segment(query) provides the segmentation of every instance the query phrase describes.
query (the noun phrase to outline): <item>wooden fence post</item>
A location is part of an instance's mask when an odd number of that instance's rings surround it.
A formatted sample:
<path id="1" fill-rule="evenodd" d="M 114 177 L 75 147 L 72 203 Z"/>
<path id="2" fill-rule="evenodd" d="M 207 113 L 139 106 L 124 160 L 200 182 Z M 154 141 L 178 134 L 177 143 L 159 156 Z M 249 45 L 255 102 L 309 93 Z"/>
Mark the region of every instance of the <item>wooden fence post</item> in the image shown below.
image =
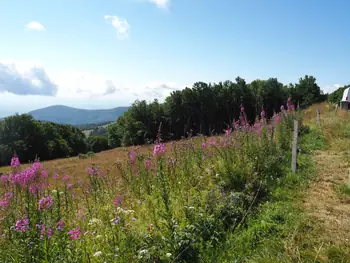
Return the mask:
<path id="1" fill-rule="evenodd" d="M 320 109 L 317 109 L 317 121 L 319 129 L 321 126 L 321 120 L 320 113 Z"/>
<path id="2" fill-rule="evenodd" d="M 297 172 L 296 171 L 297 157 L 297 148 L 298 134 L 299 124 L 297 120 L 294 120 L 294 127 L 293 136 L 292 153 L 292 159 L 291 168 L 293 173 Z"/>

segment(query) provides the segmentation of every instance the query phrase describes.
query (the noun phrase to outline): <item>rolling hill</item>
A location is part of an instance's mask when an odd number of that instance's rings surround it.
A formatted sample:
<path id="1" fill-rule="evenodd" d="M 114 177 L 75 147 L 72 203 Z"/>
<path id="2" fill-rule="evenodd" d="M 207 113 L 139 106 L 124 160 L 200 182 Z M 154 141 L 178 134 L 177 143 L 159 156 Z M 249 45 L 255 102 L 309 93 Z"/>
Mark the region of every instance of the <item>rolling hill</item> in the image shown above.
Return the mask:
<path id="1" fill-rule="evenodd" d="M 89 110 L 85 109 L 79 109 L 61 105 L 52 106 L 36 110 L 29 112 L 35 119 L 42 121 L 48 121 L 63 124 L 80 125 L 84 124 L 99 123 L 103 123 L 115 121 L 118 117 L 124 114 L 124 112 L 130 107 L 118 107 L 110 109 Z"/>

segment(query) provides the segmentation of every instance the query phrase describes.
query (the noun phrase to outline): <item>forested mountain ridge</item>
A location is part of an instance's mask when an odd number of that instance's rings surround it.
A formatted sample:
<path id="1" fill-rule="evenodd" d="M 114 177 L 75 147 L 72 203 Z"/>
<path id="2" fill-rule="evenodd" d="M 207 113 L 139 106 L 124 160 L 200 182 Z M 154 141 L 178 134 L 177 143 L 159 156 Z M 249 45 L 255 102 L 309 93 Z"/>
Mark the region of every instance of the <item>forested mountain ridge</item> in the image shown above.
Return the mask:
<path id="1" fill-rule="evenodd" d="M 79 109 L 61 105 L 57 105 L 35 110 L 28 113 L 28 114 L 32 115 L 36 120 L 54 122 L 59 124 L 82 125 L 86 124 L 105 123 L 114 121 L 126 111 L 130 107 L 118 107 L 110 109 L 100 109 L 96 110 L 88 109 Z"/>

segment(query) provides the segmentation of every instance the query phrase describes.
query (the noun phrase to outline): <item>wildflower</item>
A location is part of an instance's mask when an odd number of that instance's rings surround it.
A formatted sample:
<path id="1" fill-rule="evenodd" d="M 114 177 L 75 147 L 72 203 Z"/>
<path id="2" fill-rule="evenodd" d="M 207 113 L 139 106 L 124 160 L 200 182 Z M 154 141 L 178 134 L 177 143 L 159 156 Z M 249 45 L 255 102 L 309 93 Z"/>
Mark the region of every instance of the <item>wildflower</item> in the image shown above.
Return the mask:
<path id="1" fill-rule="evenodd" d="M 276 118 L 276 122 L 277 124 L 280 123 L 280 119 L 281 120 L 279 115 L 277 115 Z"/>
<path id="2" fill-rule="evenodd" d="M 51 228 L 50 227 L 47 231 L 47 234 L 49 238 L 52 237 L 53 233 L 53 229 Z"/>
<path id="3" fill-rule="evenodd" d="M 4 194 L 4 197 L 10 199 L 12 199 L 13 195 L 13 193 L 12 192 L 8 192 Z"/>
<path id="4" fill-rule="evenodd" d="M 6 175 L 2 175 L 0 178 L 0 179 L 2 182 L 6 182 L 8 180 L 8 176 Z"/>
<path id="5" fill-rule="evenodd" d="M 102 225 L 102 221 L 101 220 L 96 218 L 93 218 L 89 221 L 88 225 L 91 226 L 97 226 Z"/>
<path id="6" fill-rule="evenodd" d="M 153 230 L 153 224 L 151 224 L 147 227 L 147 231 L 152 232 Z"/>
<path id="7" fill-rule="evenodd" d="M 205 142 L 202 143 L 202 148 L 205 149 L 206 147 L 207 146 Z"/>
<path id="8" fill-rule="evenodd" d="M 114 203 L 117 207 L 121 205 L 123 198 L 122 196 L 119 196 L 115 198 L 114 199 L 113 201 Z"/>
<path id="9" fill-rule="evenodd" d="M 281 105 L 280 110 L 283 111 L 284 111 L 284 105 Z"/>
<path id="10" fill-rule="evenodd" d="M 224 129 L 225 135 L 230 135 L 232 133 L 232 129 L 226 129 L 225 131 Z"/>
<path id="11" fill-rule="evenodd" d="M 47 178 L 48 176 L 48 172 L 47 174 L 46 170 L 41 171 L 41 174 L 40 174 L 42 178 Z"/>
<path id="12" fill-rule="evenodd" d="M 39 200 L 39 211 L 46 209 L 52 206 L 53 202 L 52 196 L 46 196 L 48 197 L 43 197 L 43 198 Z"/>
<path id="13" fill-rule="evenodd" d="M 0 207 L 6 208 L 9 204 L 9 199 L 7 198 L 3 198 L 5 199 L 0 199 Z"/>
<path id="14" fill-rule="evenodd" d="M 40 188 L 41 187 L 37 184 L 34 184 L 29 187 L 29 192 L 33 194 L 37 194 L 39 192 Z"/>
<path id="15" fill-rule="evenodd" d="M 29 220 L 25 215 L 23 218 L 16 221 L 15 230 L 17 231 L 24 232 L 28 230 L 29 230 Z"/>
<path id="16" fill-rule="evenodd" d="M 244 106 L 241 106 L 241 112 L 244 112 L 245 110 Z"/>
<path id="17" fill-rule="evenodd" d="M 80 227 L 77 227 L 77 228 L 69 230 L 68 233 L 70 237 L 71 241 L 72 240 L 80 239 L 81 234 L 80 229 Z"/>
<path id="18" fill-rule="evenodd" d="M 132 221 L 136 221 L 136 218 L 134 217 L 133 216 Z"/>
<path id="19" fill-rule="evenodd" d="M 32 168 L 34 171 L 35 171 L 43 168 L 42 167 L 42 166 L 39 160 L 37 160 L 33 163 Z"/>
<path id="20" fill-rule="evenodd" d="M 102 255 L 102 252 L 100 251 L 98 251 L 92 255 L 95 257 L 99 257 L 98 256 Z"/>
<path id="21" fill-rule="evenodd" d="M 166 257 L 170 258 L 172 255 L 171 253 L 166 253 Z"/>
<path id="22" fill-rule="evenodd" d="M 11 160 L 11 166 L 12 168 L 16 168 L 20 166 L 20 162 L 19 159 L 16 155 L 12 157 Z"/>
<path id="23" fill-rule="evenodd" d="M 93 175 L 94 173 L 94 169 L 90 168 L 87 168 L 86 170 L 88 174 L 89 175 Z"/>
<path id="24" fill-rule="evenodd" d="M 67 181 L 71 178 L 67 175 L 66 175 L 62 177 L 62 181 Z"/>
<path id="25" fill-rule="evenodd" d="M 211 139 L 209 143 L 212 147 L 213 146 L 215 145 L 215 140 L 213 139 Z"/>
<path id="26" fill-rule="evenodd" d="M 117 224 L 120 222 L 120 218 L 118 215 L 118 217 L 111 220 L 112 224 L 116 225 Z"/>
<path id="27" fill-rule="evenodd" d="M 66 188 L 67 188 L 67 190 L 71 189 L 73 186 L 73 184 L 68 184 Z"/>
<path id="28" fill-rule="evenodd" d="M 265 112 L 263 108 L 262 109 L 260 116 L 261 114 L 261 118 L 265 118 Z"/>
<path id="29" fill-rule="evenodd" d="M 133 164 L 136 162 L 137 154 L 137 153 L 133 151 L 134 152 L 131 152 L 129 153 L 130 163 Z"/>
<path id="30" fill-rule="evenodd" d="M 146 159 L 144 162 L 145 167 L 146 169 L 150 169 L 151 165 L 151 160 L 150 159 Z"/>
<path id="31" fill-rule="evenodd" d="M 61 220 L 57 222 L 56 225 L 56 230 L 61 231 L 62 231 L 65 224 L 64 225 L 64 221 Z"/>
<path id="32" fill-rule="evenodd" d="M 164 144 L 160 143 L 158 145 L 157 143 L 154 147 L 153 155 L 156 157 L 166 152 L 166 148 L 165 148 Z"/>

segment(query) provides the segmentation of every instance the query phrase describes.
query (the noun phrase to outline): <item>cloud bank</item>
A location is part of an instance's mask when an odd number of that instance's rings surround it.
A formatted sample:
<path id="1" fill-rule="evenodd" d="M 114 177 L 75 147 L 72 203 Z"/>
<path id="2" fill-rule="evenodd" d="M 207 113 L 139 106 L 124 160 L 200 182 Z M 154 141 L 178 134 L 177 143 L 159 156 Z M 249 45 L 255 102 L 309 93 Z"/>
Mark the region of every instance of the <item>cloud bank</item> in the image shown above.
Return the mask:
<path id="1" fill-rule="evenodd" d="M 45 28 L 41 23 L 34 21 L 33 21 L 29 23 L 25 26 L 27 28 L 25 29 L 39 31 L 44 31 L 45 29 Z"/>

